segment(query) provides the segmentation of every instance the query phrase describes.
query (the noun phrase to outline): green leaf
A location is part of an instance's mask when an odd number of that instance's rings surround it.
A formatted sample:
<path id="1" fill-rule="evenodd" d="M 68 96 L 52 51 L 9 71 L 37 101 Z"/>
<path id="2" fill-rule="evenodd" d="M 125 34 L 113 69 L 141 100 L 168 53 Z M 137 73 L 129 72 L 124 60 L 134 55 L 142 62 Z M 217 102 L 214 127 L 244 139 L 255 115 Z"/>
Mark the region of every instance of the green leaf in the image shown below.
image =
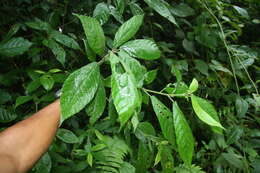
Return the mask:
<path id="1" fill-rule="evenodd" d="M 200 73 L 201 73 L 207 76 L 208 76 L 208 64 L 206 63 L 202 60 L 196 59 L 195 61 L 194 59 L 195 67 Z"/>
<path id="2" fill-rule="evenodd" d="M 40 77 L 40 81 L 42 85 L 47 91 L 51 90 L 53 86 L 55 81 L 54 80 L 52 76 L 48 75 L 44 75 Z"/>
<path id="3" fill-rule="evenodd" d="M 119 120 L 121 124 L 121 126 L 125 124 L 127 120 L 129 120 L 133 114 L 135 110 L 139 105 L 140 102 L 139 97 L 138 91 L 136 87 L 136 83 L 133 74 L 130 73 L 125 70 L 119 58 L 114 54 L 112 52 L 110 55 L 110 60 L 112 72 L 111 84 L 112 90 L 112 96 L 114 103 L 116 109 L 119 115 Z"/>
<path id="4" fill-rule="evenodd" d="M 72 38 L 68 36 L 57 31 L 53 31 L 50 33 L 50 37 L 52 38 L 59 43 L 63 45 L 76 50 L 80 50 L 80 47 L 78 43 Z"/>
<path id="5" fill-rule="evenodd" d="M 74 72 L 68 77 L 64 83 L 62 88 L 61 103 L 61 112 L 62 116 L 61 118 L 61 122 L 78 112 L 86 106 L 93 98 L 97 90 L 100 79 L 100 75 L 99 68 L 98 64 L 95 62 L 93 62 L 79 69 Z"/>
<path id="6" fill-rule="evenodd" d="M 234 5 L 233 7 L 239 14 L 247 19 L 249 19 L 250 18 L 248 13 L 247 10 L 238 6 L 236 6 Z"/>
<path id="7" fill-rule="evenodd" d="M 174 147 L 176 146 L 176 142 L 174 128 L 172 112 L 159 100 L 154 96 L 151 96 L 151 99 L 153 108 L 158 120 L 159 120 L 160 125 L 163 135 Z"/>
<path id="8" fill-rule="evenodd" d="M 143 21 L 144 15 L 135 15 L 123 24 L 120 27 L 116 33 L 115 36 L 113 44 L 113 47 L 117 48 L 119 46 L 126 42 L 130 39 L 136 34 L 140 27 Z"/>
<path id="9" fill-rule="evenodd" d="M 190 165 L 191 165 L 193 152 L 194 152 L 194 139 L 190 127 L 178 105 L 175 101 L 173 104 L 173 119 L 175 130 L 176 140 L 178 151 L 182 160 L 183 160 L 185 164 Z"/>
<path id="10" fill-rule="evenodd" d="M 100 80 L 98 88 L 94 98 L 87 106 L 86 109 L 87 114 L 90 116 L 90 121 L 89 119 L 90 124 L 94 124 L 100 117 L 103 113 L 106 105 L 106 94 L 104 85 L 102 80 Z"/>
<path id="11" fill-rule="evenodd" d="M 107 4 L 103 2 L 102 3 L 98 3 L 95 8 L 93 12 L 93 17 L 97 19 L 100 23 L 101 25 L 105 24 L 108 20 L 110 15 L 110 11 Z"/>
<path id="12" fill-rule="evenodd" d="M 37 18 L 35 21 L 33 21 L 25 22 L 26 25 L 31 28 L 41 31 L 46 31 L 48 32 L 52 30 L 52 29 L 49 23 L 43 21 Z"/>
<path id="13" fill-rule="evenodd" d="M 52 163 L 50 155 L 47 153 L 45 153 L 37 163 L 33 169 L 34 171 L 35 169 L 35 173 L 48 173 L 50 172 L 52 167 Z"/>
<path id="14" fill-rule="evenodd" d="M 33 97 L 31 96 L 20 96 L 16 99 L 15 108 L 18 107 L 18 106 L 23 104 L 33 99 Z"/>
<path id="15" fill-rule="evenodd" d="M 12 121 L 16 119 L 17 118 L 17 114 L 14 113 L 2 108 L 0 108 L 0 123 L 7 123 Z"/>
<path id="16" fill-rule="evenodd" d="M 51 49 L 52 52 L 55 56 L 58 61 L 64 66 L 65 62 L 66 54 L 65 50 L 57 43 L 53 40 L 51 39 L 45 40 L 47 39 L 43 40 L 43 44 L 47 47 Z"/>
<path id="17" fill-rule="evenodd" d="M 0 55 L 11 57 L 23 54 L 25 52 L 31 47 L 32 43 L 29 41 L 21 37 L 16 37 L 18 38 L 13 38 L 8 41 L 4 43 L 0 43 Z"/>
<path id="18" fill-rule="evenodd" d="M 219 119 L 216 111 L 213 105 L 212 105 L 206 100 L 199 97 L 193 95 L 192 97 L 191 95 L 192 105 L 192 106 L 196 114 L 199 118 L 201 120 L 207 124 L 211 126 L 219 127 L 220 128 L 224 129 L 224 127 L 219 123 Z"/>
<path id="19" fill-rule="evenodd" d="M 78 137 L 71 131 L 66 129 L 61 128 L 59 129 L 58 129 L 57 133 L 57 137 L 61 140 L 66 143 L 72 143 L 70 144 L 76 143 L 80 142 L 79 141 Z"/>
<path id="20" fill-rule="evenodd" d="M 249 106 L 246 100 L 245 100 L 241 98 L 237 98 L 236 101 L 235 105 L 237 113 L 237 116 L 241 118 L 241 117 L 245 117 L 246 114 L 248 110 Z"/>
<path id="21" fill-rule="evenodd" d="M 227 153 L 222 153 L 223 158 L 229 163 L 236 168 L 243 170 L 245 169 L 245 165 L 243 161 L 240 159 L 239 160 L 239 156 L 233 153 L 229 152 Z"/>
<path id="22" fill-rule="evenodd" d="M 93 163 L 93 156 L 90 152 L 89 154 L 88 152 L 87 159 L 88 164 L 92 167 Z"/>
<path id="23" fill-rule="evenodd" d="M 155 70 L 148 71 L 145 75 L 145 83 L 148 84 L 152 83 L 156 78 L 158 70 L 159 69 L 155 69 Z"/>
<path id="24" fill-rule="evenodd" d="M 169 21 L 177 26 L 179 25 L 177 24 L 175 19 L 171 13 L 168 7 L 169 6 L 171 6 L 168 3 L 163 0 L 144 0 L 149 6 L 150 7 L 153 9 L 162 16 L 169 20 Z"/>
<path id="25" fill-rule="evenodd" d="M 133 15 L 140 15 L 144 14 L 143 9 L 136 3 L 131 3 L 129 4 L 130 8 L 130 9 Z"/>
<path id="26" fill-rule="evenodd" d="M 131 57 L 126 53 L 123 51 L 121 51 L 118 53 L 120 61 L 122 62 L 125 69 L 129 74 L 133 74 L 135 80 L 136 86 L 137 88 L 141 88 L 143 85 L 144 78 L 146 73 L 146 68 L 139 63 L 139 61 Z"/>
<path id="27" fill-rule="evenodd" d="M 6 104 L 5 103 L 12 100 L 12 98 L 10 94 L 4 90 L 0 89 L 0 105 L 2 104 Z"/>
<path id="28" fill-rule="evenodd" d="M 189 87 L 189 92 L 192 93 L 196 91 L 197 91 L 198 87 L 198 80 L 197 82 L 196 78 L 194 78 L 191 83 Z"/>
<path id="29" fill-rule="evenodd" d="M 131 164 L 127 162 L 123 162 L 123 164 L 121 164 L 121 166 L 119 170 L 119 173 L 135 173 L 135 167 L 131 165 Z"/>
<path id="30" fill-rule="evenodd" d="M 99 55 L 101 55 L 104 53 L 105 47 L 105 38 L 103 30 L 99 22 L 94 18 L 82 15 L 75 14 L 80 20 L 82 24 L 87 40 L 90 47 L 93 51 Z"/>
<path id="31" fill-rule="evenodd" d="M 96 61 L 96 56 L 95 52 L 91 49 L 87 41 L 88 40 L 83 39 L 84 44 L 86 53 L 87 55 L 87 59 L 88 57 L 89 61 L 93 62 Z"/>
<path id="32" fill-rule="evenodd" d="M 153 41 L 144 39 L 135 39 L 137 40 L 130 41 L 126 43 L 120 47 L 122 49 L 128 53 L 129 53 L 129 55 L 139 58 L 147 60 L 154 60 L 160 58 L 160 55 L 161 53 L 159 49 L 155 43 Z"/>
<path id="33" fill-rule="evenodd" d="M 184 3 L 180 3 L 180 4 L 171 8 L 171 12 L 175 15 L 179 17 L 186 17 L 194 15 L 195 13 L 193 9 L 191 7 Z"/>
<path id="34" fill-rule="evenodd" d="M 161 161 L 162 171 L 163 169 L 162 173 L 173 173 L 174 167 L 174 161 L 172 149 L 169 146 L 165 145 L 160 145 L 160 149 L 162 157 L 161 156 Z"/>

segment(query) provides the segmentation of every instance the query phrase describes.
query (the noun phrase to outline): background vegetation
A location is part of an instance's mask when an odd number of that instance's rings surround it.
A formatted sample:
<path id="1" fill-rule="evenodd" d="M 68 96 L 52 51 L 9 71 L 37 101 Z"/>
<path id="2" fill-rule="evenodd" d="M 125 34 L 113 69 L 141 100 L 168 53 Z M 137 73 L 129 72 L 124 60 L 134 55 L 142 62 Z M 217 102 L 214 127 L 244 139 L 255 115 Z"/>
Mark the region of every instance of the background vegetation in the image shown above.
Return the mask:
<path id="1" fill-rule="evenodd" d="M 43 1 L 33 0 L 1 0 L 0 5 L 0 127 L 1 131 L 31 115 L 56 99 L 54 94 L 63 87 L 62 100 L 63 121 L 55 139 L 49 150 L 31 171 L 36 173 L 61 172 L 100 172 L 143 173 L 147 172 L 164 173 L 180 172 L 184 173 L 215 172 L 219 173 L 230 172 L 260 172 L 260 159 L 259 155 L 260 141 L 260 119 L 259 115 L 260 99 L 258 88 L 260 80 L 259 67 L 260 23 L 260 0 L 180 0 L 176 1 L 150 0 L 109 0 L 105 1 L 79 0 L 47 0 Z M 83 101 L 65 102 L 79 89 L 75 85 L 73 75 L 80 76 L 79 72 L 71 73 L 84 66 L 88 69 L 95 69 L 93 73 L 85 70 L 78 79 L 87 82 L 85 89 L 90 88 L 89 83 L 98 83 L 89 97 L 90 90 L 82 90 Z M 115 81 L 124 74 L 129 75 L 128 87 L 139 99 L 133 99 L 133 95 L 126 98 L 120 95 L 120 81 Z M 134 20 L 115 38 L 119 27 L 134 16 Z M 70 112 L 72 105 L 84 104 L 74 112 Z M 135 40 L 120 46 L 130 39 Z M 124 37 L 131 32 L 129 39 Z M 87 18 L 83 16 L 89 16 L 94 18 Z"/>

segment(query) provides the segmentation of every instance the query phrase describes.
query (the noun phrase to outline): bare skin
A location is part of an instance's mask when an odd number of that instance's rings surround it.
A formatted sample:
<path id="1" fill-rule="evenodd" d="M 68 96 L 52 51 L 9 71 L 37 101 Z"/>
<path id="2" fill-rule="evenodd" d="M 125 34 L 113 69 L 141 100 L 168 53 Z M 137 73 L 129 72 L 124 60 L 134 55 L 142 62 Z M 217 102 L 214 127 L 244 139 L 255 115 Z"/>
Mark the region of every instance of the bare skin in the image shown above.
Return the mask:
<path id="1" fill-rule="evenodd" d="M 23 173 L 28 171 L 46 151 L 51 143 L 56 133 L 57 129 L 59 125 L 60 115 L 60 101 L 58 100 L 51 104 L 41 110 L 30 117 L 8 128 L 0 133 L 0 173 Z"/>

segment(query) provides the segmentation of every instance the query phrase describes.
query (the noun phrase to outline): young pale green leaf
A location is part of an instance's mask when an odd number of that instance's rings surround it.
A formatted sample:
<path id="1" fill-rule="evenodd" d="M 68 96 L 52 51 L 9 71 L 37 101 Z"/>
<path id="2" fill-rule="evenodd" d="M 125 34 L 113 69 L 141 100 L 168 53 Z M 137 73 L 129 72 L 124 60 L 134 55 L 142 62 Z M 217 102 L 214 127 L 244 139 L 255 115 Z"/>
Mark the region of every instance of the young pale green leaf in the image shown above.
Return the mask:
<path id="1" fill-rule="evenodd" d="M 57 31 L 53 31 L 50 33 L 50 37 L 54 39 L 56 41 L 63 45 L 76 50 L 80 50 L 80 47 L 78 43 L 72 38 L 68 36 Z"/>
<path id="2" fill-rule="evenodd" d="M 101 24 L 101 25 L 105 24 L 108 20 L 110 15 L 110 11 L 107 4 L 103 2 L 98 4 L 97 4 L 93 12 L 93 17 L 97 19 Z"/>
<path id="3" fill-rule="evenodd" d="M 47 39 L 43 40 L 43 45 L 44 45 L 49 48 L 50 48 L 54 55 L 55 55 L 57 60 L 64 66 L 65 62 L 66 54 L 65 50 L 57 43 L 53 40 L 51 39 L 45 40 Z"/>
<path id="4" fill-rule="evenodd" d="M 32 43 L 29 41 L 21 37 L 16 37 L 18 38 L 13 38 L 8 41 L 4 43 L 0 43 L 0 55 L 11 57 L 23 54 L 25 52 L 31 47 Z"/>
<path id="5" fill-rule="evenodd" d="M 105 47 L 105 38 L 103 30 L 99 22 L 94 18 L 82 15 L 80 15 L 76 14 L 76 15 L 80 20 L 82 24 L 87 40 L 90 47 L 96 54 L 101 55 L 104 53 Z"/>
<path id="6" fill-rule="evenodd" d="M 97 63 L 93 62 L 79 69 L 74 72 L 68 77 L 64 83 L 62 88 L 61 103 L 61 112 L 62 116 L 61 118 L 61 122 L 78 112 L 86 106 L 93 98 L 97 90 L 100 79 L 100 76 L 99 67 Z"/>
<path id="7" fill-rule="evenodd" d="M 0 108 L 0 123 L 5 123 L 10 122 L 16 119 L 17 118 L 17 114 L 14 113 L 2 108 Z"/>
<path id="8" fill-rule="evenodd" d="M 87 159 L 88 164 L 92 167 L 93 163 L 93 156 L 90 152 L 89 154 L 88 152 Z"/>
<path id="9" fill-rule="evenodd" d="M 137 88 L 141 88 L 143 85 L 144 78 L 146 73 L 146 68 L 139 63 L 139 61 L 129 56 L 126 52 L 122 51 L 121 50 L 118 54 L 121 62 L 122 62 L 125 69 L 129 74 L 133 74 Z"/>
<path id="10" fill-rule="evenodd" d="M 18 106 L 23 104 L 33 99 L 33 97 L 31 96 L 20 96 L 16 99 L 15 108 L 18 107 Z"/>
<path id="11" fill-rule="evenodd" d="M 149 6 L 162 16 L 169 20 L 169 21 L 177 26 L 178 26 L 174 17 L 171 13 L 168 7 L 169 6 L 171 6 L 168 3 L 163 0 L 144 0 Z"/>
<path id="12" fill-rule="evenodd" d="M 189 87 L 189 92 L 192 93 L 196 91 L 197 91 L 198 87 L 198 81 L 194 78 L 191 83 Z"/>
<path id="13" fill-rule="evenodd" d="M 224 129 L 224 127 L 219 123 L 219 119 L 217 115 L 217 113 L 213 105 L 212 105 L 206 100 L 196 96 L 192 95 L 191 98 L 192 102 L 192 106 L 196 114 L 199 118 L 201 120 L 207 124 L 211 126 L 215 126 Z"/>
<path id="14" fill-rule="evenodd" d="M 124 44 L 121 48 L 122 49 L 128 53 L 129 53 L 129 55 L 142 59 L 149 60 L 154 60 L 160 58 L 160 55 L 161 53 L 158 47 L 157 46 L 153 41 L 145 39 L 135 39 L 137 40 L 130 41 Z"/>
<path id="15" fill-rule="evenodd" d="M 48 75 L 44 75 L 40 77 L 40 81 L 41 83 L 45 90 L 46 89 L 48 91 L 52 89 L 53 86 L 55 81 L 54 80 L 52 76 Z"/>
<path id="16" fill-rule="evenodd" d="M 138 91 L 136 87 L 136 83 L 133 74 L 130 73 L 125 70 L 119 58 L 114 54 L 112 52 L 110 55 L 110 60 L 112 72 L 111 84 L 112 90 L 112 96 L 115 107 L 119 115 L 119 120 L 121 124 L 121 126 L 123 125 L 130 119 L 134 112 L 136 108 L 140 106 L 139 96 Z"/>
<path id="17" fill-rule="evenodd" d="M 105 88 L 102 80 L 100 80 L 98 88 L 94 98 L 87 106 L 86 108 L 86 112 L 90 117 L 90 121 L 89 119 L 90 124 L 94 124 L 100 117 L 103 113 L 106 105 L 106 97 Z"/>
<path id="18" fill-rule="evenodd" d="M 160 126 L 162 130 L 162 132 L 164 136 L 174 147 L 176 146 L 176 142 L 174 128 L 172 112 L 159 100 L 154 96 L 151 96 L 151 99 L 153 108 L 158 120 L 159 120 Z"/>
<path id="19" fill-rule="evenodd" d="M 78 143 L 79 142 L 79 138 L 71 131 L 66 129 L 61 128 L 59 129 L 58 129 L 57 133 L 57 137 L 61 140 L 66 143 L 72 143 L 70 144 L 74 143 Z"/>
<path id="20" fill-rule="evenodd" d="M 178 105 L 175 101 L 173 104 L 173 119 L 175 130 L 176 140 L 178 151 L 182 160 L 183 160 L 185 164 L 190 165 L 191 165 L 193 152 L 194 152 L 194 139 L 190 127 Z"/>
<path id="21" fill-rule="evenodd" d="M 154 165 L 155 167 L 161 160 L 161 150 L 159 148 L 155 158 Z"/>
<path id="22" fill-rule="evenodd" d="M 120 27 L 116 33 L 113 44 L 113 47 L 117 48 L 118 47 L 129 40 L 130 39 L 136 34 L 140 27 L 143 21 L 144 15 L 136 15 L 134 16 L 120 26 Z"/>

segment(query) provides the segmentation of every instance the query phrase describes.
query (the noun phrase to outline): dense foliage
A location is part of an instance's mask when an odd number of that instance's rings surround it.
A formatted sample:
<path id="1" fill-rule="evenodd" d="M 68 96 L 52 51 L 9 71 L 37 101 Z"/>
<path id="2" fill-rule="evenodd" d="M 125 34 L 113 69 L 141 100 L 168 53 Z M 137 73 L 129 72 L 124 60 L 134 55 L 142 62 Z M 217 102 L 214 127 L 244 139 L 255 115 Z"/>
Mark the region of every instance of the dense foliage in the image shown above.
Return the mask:
<path id="1" fill-rule="evenodd" d="M 260 97 L 258 87 L 260 80 L 259 67 L 260 41 L 260 0 L 194 0 L 167 1 L 163 0 L 109 0 L 105 1 L 81 0 L 47 0 L 43 1 L 31 0 L 1 0 L 0 5 L 0 124 L 1 131 L 31 115 L 54 100 L 56 92 L 61 88 L 61 105 L 62 111 L 61 126 L 49 150 L 34 167 L 31 172 L 39 173 L 96 172 L 143 173 L 148 172 L 161 173 L 244 172 L 260 173 L 260 159 L 259 155 L 260 143 Z"/>

